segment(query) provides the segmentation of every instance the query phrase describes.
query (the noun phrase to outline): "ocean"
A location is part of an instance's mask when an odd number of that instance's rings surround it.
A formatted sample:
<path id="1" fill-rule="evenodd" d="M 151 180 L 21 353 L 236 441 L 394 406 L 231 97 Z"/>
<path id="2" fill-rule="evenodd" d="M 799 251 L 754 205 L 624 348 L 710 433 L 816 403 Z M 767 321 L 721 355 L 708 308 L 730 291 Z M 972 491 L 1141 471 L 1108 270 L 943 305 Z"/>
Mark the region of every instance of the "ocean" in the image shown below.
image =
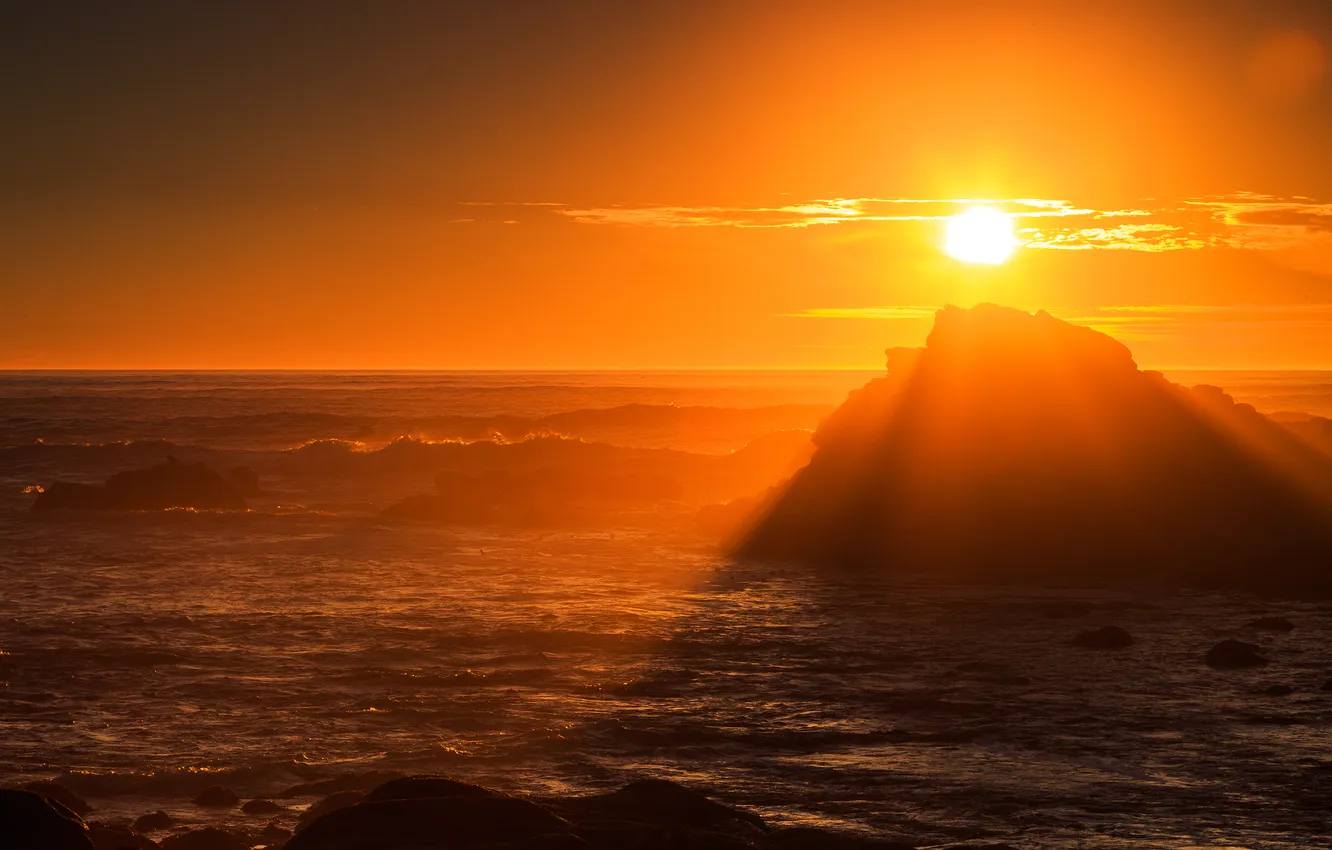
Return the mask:
<path id="1" fill-rule="evenodd" d="M 767 486 L 775 461 L 745 462 L 747 448 L 778 434 L 804 434 L 873 372 L 806 372 L 0 373 L 0 786 L 53 777 L 90 799 L 95 818 L 114 822 L 163 808 L 183 824 L 232 823 L 246 816 L 195 807 L 189 800 L 206 785 L 223 784 L 249 799 L 348 774 L 438 772 L 512 791 L 559 794 L 606 790 L 643 775 L 675 779 L 783 824 L 830 826 L 940 844 L 970 839 L 1042 847 L 1327 847 L 1332 780 L 1330 609 L 1323 604 L 1227 595 L 943 585 L 834 576 L 728 557 L 693 519 L 702 506 Z M 431 490 L 440 468 L 578 464 L 591 443 L 607 466 L 645 457 L 694 477 L 665 507 L 607 512 L 575 523 L 471 526 L 387 521 L 379 512 L 399 499 Z M 35 492 L 57 480 L 93 482 L 168 458 L 255 469 L 263 489 L 248 511 L 30 513 Z M 1263 411 L 1332 415 L 1332 372 L 1171 373 L 1172 380 L 1219 385 Z M 1271 667 L 1221 675 L 1199 662 L 1214 641 L 1237 635 L 1266 645 Z M 1127 653 L 1087 654 L 1067 641 L 1086 624 L 1119 624 L 1139 640 Z M 1287 616 L 1297 627 L 1287 635 L 1245 636 L 1243 623 L 1263 615 Z M 291 793 L 288 823 L 318 794 Z M 1271 684 L 1291 685 L 1290 696 L 1267 696 Z"/>

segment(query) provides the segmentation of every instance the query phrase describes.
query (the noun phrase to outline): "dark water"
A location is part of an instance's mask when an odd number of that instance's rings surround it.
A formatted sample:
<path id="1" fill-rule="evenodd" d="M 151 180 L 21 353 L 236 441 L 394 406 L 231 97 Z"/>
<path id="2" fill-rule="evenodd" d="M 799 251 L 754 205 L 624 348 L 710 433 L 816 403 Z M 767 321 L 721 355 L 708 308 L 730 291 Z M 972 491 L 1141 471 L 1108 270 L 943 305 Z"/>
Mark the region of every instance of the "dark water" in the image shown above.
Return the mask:
<path id="1" fill-rule="evenodd" d="M 775 428 L 808 427 L 866 375 L 841 373 L 472 375 L 7 375 L 0 385 L 0 783 L 55 776 L 89 797 L 106 820 L 164 808 L 186 822 L 236 822 L 240 813 L 212 814 L 187 802 L 200 788 L 220 781 L 248 797 L 339 774 L 379 770 L 442 772 L 512 790 L 563 793 L 608 788 L 642 774 L 677 778 L 780 821 L 872 830 L 929 844 L 976 838 L 1035 847 L 1311 847 L 1332 845 L 1332 691 L 1332 608 L 1317 603 L 1244 597 L 874 583 L 726 559 L 686 522 L 649 521 L 595 528 L 506 530 L 384 525 L 373 517 L 380 506 L 418 487 L 410 466 L 367 480 L 296 474 L 279 461 L 311 440 L 356 441 L 371 450 L 402 434 L 454 440 L 478 418 L 508 428 L 583 409 L 640 408 L 553 420 L 585 439 L 721 453 Z M 190 450 L 252 463 L 277 491 L 243 514 L 183 512 L 31 516 L 24 488 L 60 477 L 90 478 Z M 1201 663 L 1205 650 L 1224 636 L 1260 643 L 1273 663 L 1256 671 L 1218 672 Z M 1316 397 L 1329 378 L 1244 375 L 1255 398 Z M 1092 653 L 1067 642 L 1082 628 L 1120 624 L 1139 639 L 1124 652 Z M 1243 624 L 1261 615 L 1288 616 L 1291 633 L 1258 633 Z M 671 414 L 668 404 L 745 412 Z M 1291 685 L 1290 696 L 1267 696 L 1271 684 Z"/>

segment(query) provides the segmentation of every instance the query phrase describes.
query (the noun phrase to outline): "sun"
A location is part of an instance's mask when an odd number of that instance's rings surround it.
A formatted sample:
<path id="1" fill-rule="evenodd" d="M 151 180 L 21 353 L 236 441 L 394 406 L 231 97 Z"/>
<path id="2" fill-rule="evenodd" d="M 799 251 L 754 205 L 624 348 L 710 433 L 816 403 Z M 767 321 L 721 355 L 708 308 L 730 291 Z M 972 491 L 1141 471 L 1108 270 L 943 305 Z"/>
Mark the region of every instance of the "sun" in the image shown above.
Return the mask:
<path id="1" fill-rule="evenodd" d="M 989 207 L 972 207 L 948 219 L 944 250 L 950 256 L 963 262 L 997 265 L 1008 259 L 1018 244 L 1010 215 Z"/>

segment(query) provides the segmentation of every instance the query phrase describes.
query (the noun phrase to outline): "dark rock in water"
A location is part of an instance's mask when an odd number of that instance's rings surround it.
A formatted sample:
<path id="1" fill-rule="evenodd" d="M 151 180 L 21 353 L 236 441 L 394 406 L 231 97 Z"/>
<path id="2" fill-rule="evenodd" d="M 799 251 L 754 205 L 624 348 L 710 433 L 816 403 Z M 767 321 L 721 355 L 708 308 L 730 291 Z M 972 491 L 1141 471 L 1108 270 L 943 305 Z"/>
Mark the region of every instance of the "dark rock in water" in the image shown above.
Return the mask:
<path id="1" fill-rule="evenodd" d="M 157 842 L 139 834 L 129 827 L 100 824 L 90 824 L 89 829 L 89 835 L 96 850 L 159 850 L 160 846 Z"/>
<path id="2" fill-rule="evenodd" d="M 1261 648 L 1252 644 L 1231 639 L 1227 639 L 1218 643 L 1207 652 L 1205 660 L 1208 665 L 1217 668 L 1243 668 L 1263 666 L 1268 663 L 1267 659 L 1260 655 Z"/>
<path id="3" fill-rule="evenodd" d="M 29 791 L 0 788 L 0 847 L 28 850 L 95 850 L 86 826 L 77 815 L 62 805 Z"/>
<path id="4" fill-rule="evenodd" d="M 1332 592 L 1332 460 L 1262 415 L 1211 387 L 1185 388 L 1137 368 L 1127 347 L 1106 335 L 1053 318 L 990 305 L 941 309 L 923 350 L 890 352 L 889 374 L 856 391 L 822 423 L 814 438 L 817 450 L 740 546 L 739 554 L 877 571 L 909 571 L 970 580 L 1202 585 L 1263 590 Z"/>
<path id="5" fill-rule="evenodd" d="M 266 815 L 286 812 L 287 808 L 279 804 L 269 800 L 263 799 L 255 799 L 247 802 L 242 806 L 242 811 L 247 814 L 256 815 Z"/>
<path id="6" fill-rule="evenodd" d="M 443 777 L 423 776 L 395 780 L 369 792 L 361 802 L 329 812 L 295 833 L 285 850 L 484 850 L 645 850 L 651 848 L 690 850 L 744 850 L 749 847 L 785 850 L 905 850 L 913 845 L 808 829 L 771 831 L 758 816 L 717 803 L 704 795 L 665 780 L 635 781 L 612 793 L 581 797 L 523 799 Z"/>
<path id="7" fill-rule="evenodd" d="M 1263 693 L 1268 696 L 1281 697 L 1288 696 L 1294 693 L 1294 688 L 1285 684 L 1273 684 L 1264 689 Z"/>
<path id="8" fill-rule="evenodd" d="M 171 828 L 174 824 L 173 819 L 163 811 L 159 810 L 153 813 L 141 816 L 133 822 L 132 827 L 136 832 L 145 833 L 165 830 Z"/>
<path id="9" fill-rule="evenodd" d="M 259 836 L 263 841 L 271 843 L 282 843 L 288 840 L 293 834 L 291 830 L 274 821 L 268 824 L 260 831 Z"/>
<path id="10" fill-rule="evenodd" d="M 301 784 L 287 788 L 276 796 L 284 799 L 294 797 L 313 795 L 329 795 L 346 791 L 358 791 L 364 793 L 388 781 L 404 777 L 404 773 L 397 771 L 377 770 L 363 773 L 343 774 L 331 779 Z"/>
<path id="11" fill-rule="evenodd" d="M 422 797 L 390 799 L 359 803 L 324 815 L 297 832 L 286 846 L 286 850 L 405 850 L 409 848 L 464 847 L 507 842 L 516 846 L 551 835 L 567 836 L 572 834 L 569 824 L 546 809 L 532 802 L 498 794 L 476 796 Z"/>
<path id="12" fill-rule="evenodd" d="M 497 793 L 483 787 L 441 776 L 416 776 L 391 780 L 367 793 L 362 800 L 366 802 L 429 797 L 442 798 L 494 798 Z"/>
<path id="13" fill-rule="evenodd" d="M 1320 691 L 1332 691 L 1332 680 L 1329 680 L 1320 687 Z"/>
<path id="14" fill-rule="evenodd" d="M 229 808 L 238 805 L 241 799 L 232 791 L 220 785 L 214 785 L 206 788 L 194 799 L 194 804 L 205 807 Z"/>
<path id="15" fill-rule="evenodd" d="M 22 786 L 23 790 L 31 791 L 60 804 L 81 817 L 85 817 L 92 811 L 92 807 L 81 797 L 66 787 L 52 780 L 43 780 L 28 783 Z"/>
<path id="16" fill-rule="evenodd" d="M 179 507 L 206 509 L 242 510 L 247 507 L 244 499 L 229 482 L 202 463 L 182 464 L 173 457 L 164 464 L 148 468 L 117 473 L 100 486 L 84 484 L 57 482 L 38 495 L 31 509 L 38 512 L 66 508 L 92 510 L 162 510 Z"/>
<path id="17" fill-rule="evenodd" d="M 1250 628 L 1267 631 L 1282 632 L 1287 632 L 1294 629 L 1294 625 L 1287 619 L 1280 617 L 1264 617 L 1251 621 L 1246 625 Z"/>
<path id="18" fill-rule="evenodd" d="M 1120 649 L 1133 645 L 1134 639 L 1128 632 L 1118 626 L 1107 626 L 1101 628 L 1082 632 L 1073 639 L 1073 643 L 1086 648 L 1104 650 Z"/>
<path id="19" fill-rule="evenodd" d="M 298 832 L 317 819 L 334 811 L 354 805 L 360 802 L 365 795 L 362 791 L 349 790 L 336 792 L 309 806 L 298 818 L 295 830 Z"/>
<path id="20" fill-rule="evenodd" d="M 231 831 L 214 827 L 206 827 L 166 838 L 161 843 L 162 850 L 250 850 L 250 842 Z"/>

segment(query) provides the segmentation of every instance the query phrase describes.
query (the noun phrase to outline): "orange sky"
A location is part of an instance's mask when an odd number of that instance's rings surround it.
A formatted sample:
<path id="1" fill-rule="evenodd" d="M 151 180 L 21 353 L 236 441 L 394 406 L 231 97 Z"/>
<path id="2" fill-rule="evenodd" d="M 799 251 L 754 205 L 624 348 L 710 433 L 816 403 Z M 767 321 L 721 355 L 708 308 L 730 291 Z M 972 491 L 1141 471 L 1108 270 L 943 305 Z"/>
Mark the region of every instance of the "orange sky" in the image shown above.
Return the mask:
<path id="1" fill-rule="evenodd" d="M 0 160 L 0 368 L 439 368 L 878 367 L 885 346 L 920 344 L 935 306 L 987 300 L 1050 312 L 1120 335 L 1146 367 L 1332 369 L 1332 105 L 1324 46 L 1332 43 L 1332 11 L 1325 2 L 1215 3 L 661 3 L 245 4 L 30 5 L 0 12 L 0 103 L 8 116 Z M 944 218 L 966 207 L 955 199 L 984 199 L 1015 214 L 1022 247 L 1000 267 L 966 266 L 940 253 Z"/>

